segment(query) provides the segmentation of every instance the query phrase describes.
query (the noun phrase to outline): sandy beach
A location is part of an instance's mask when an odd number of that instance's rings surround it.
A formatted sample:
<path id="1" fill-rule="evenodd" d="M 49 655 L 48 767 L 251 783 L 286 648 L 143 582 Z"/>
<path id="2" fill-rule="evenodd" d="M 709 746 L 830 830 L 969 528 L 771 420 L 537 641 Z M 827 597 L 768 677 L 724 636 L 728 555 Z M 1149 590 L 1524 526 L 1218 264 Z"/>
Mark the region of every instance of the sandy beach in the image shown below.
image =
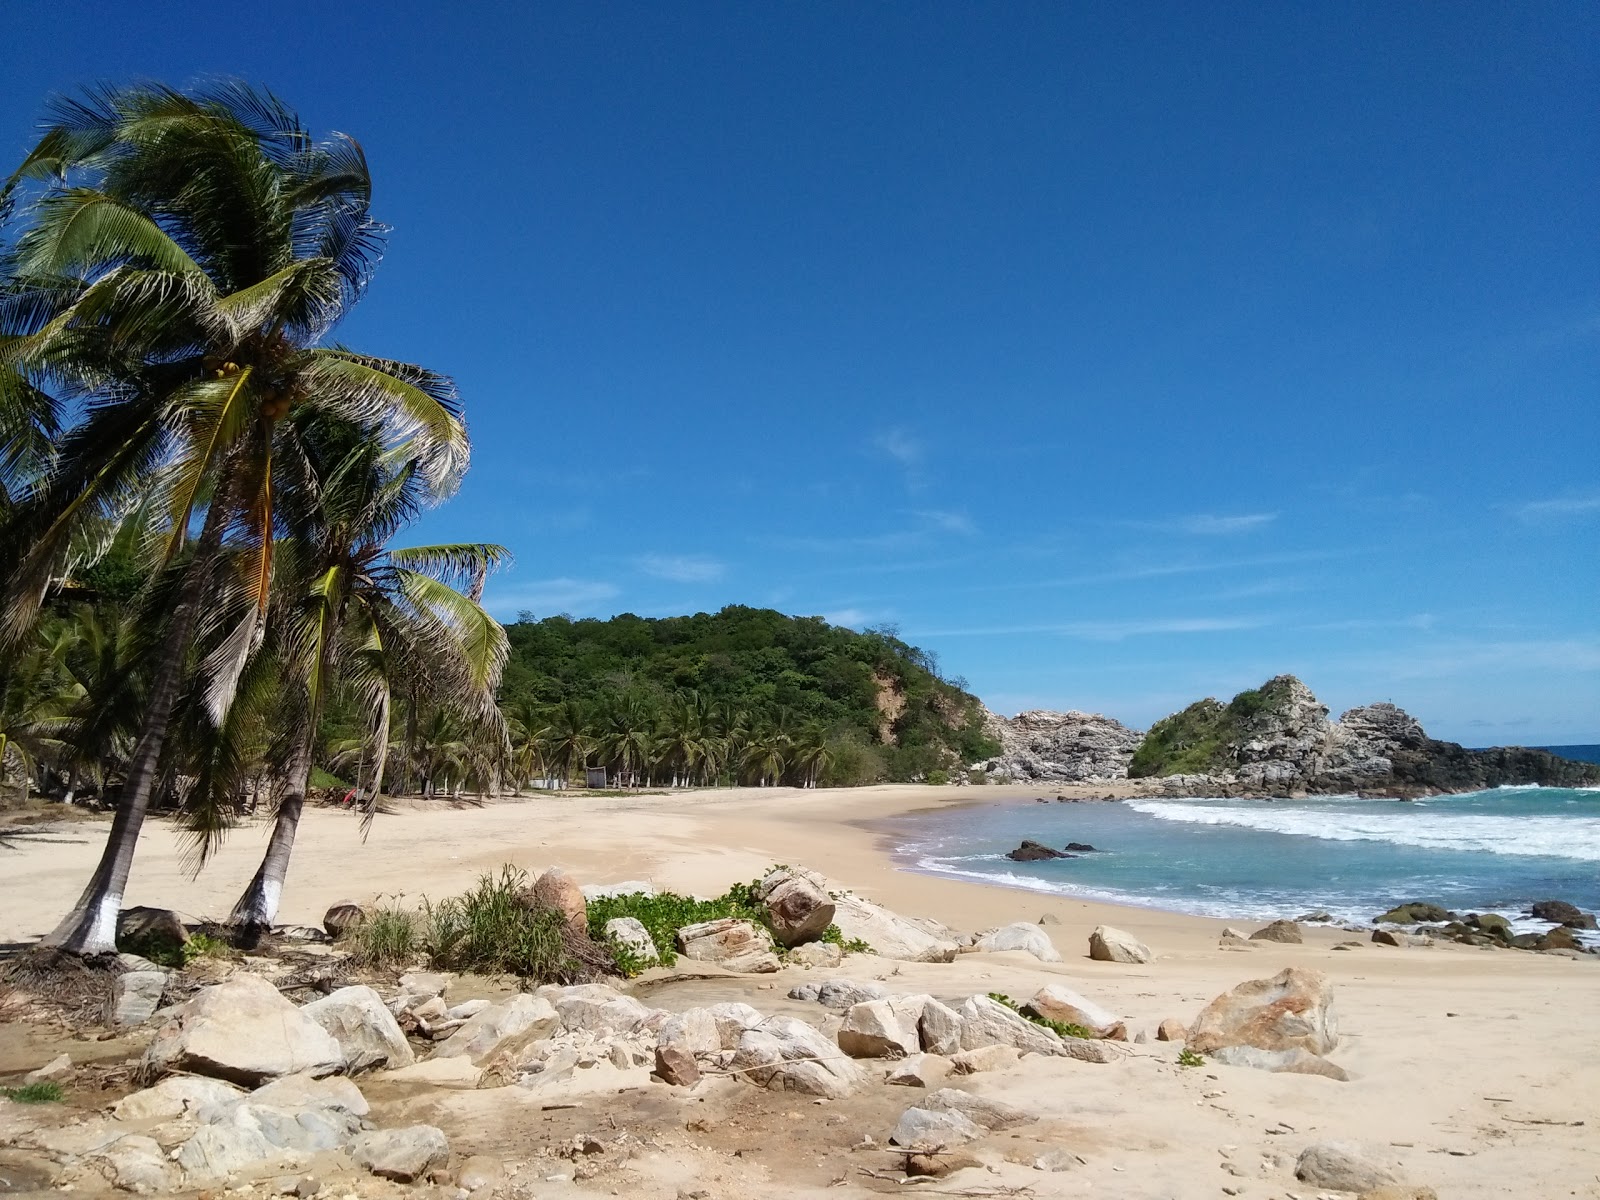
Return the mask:
<path id="1" fill-rule="evenodd" d="M 1315 1195 L 1292 1178 L 1293 1155 L 1308 1141 L 1356 1141 L 1409 1182 L 1431 1185 L 1444 1197 L 1600 1196 L 1592 1136 L 1599 1113 L 1600 961 L 1455 946 L 1334 950 L 1350 933 L 1307 926 L 1304 945 L 1259 944 L 1245 952 L 1218 947 L 1225 921 L 1077 901 L 920 875 L 897 869 L 874 822 L 931 805 L 1029 799 L 1038 791 L 895 786 L 850 790 L 729 790 L 629 797 L 542 797 L 452 809 L 404 809 L 379 817 L 363 844 L 357 817 L 323 808 L 306 813 L 281 919 L 314 925 L 335 900 L 451 895 L 507 861 L 532 872 L 557 864 L 589 884 L 645 879 L 661 887 L 709 896 L 778 862 L 805 865 L 904 914 L 932 917 L 965 932 L 1055 914 L 1047 928 L 1064 961 L 1048 965 L 1021 953 L 961 955 L 953 964 L 910 964 L 852 955 L 838 974 L 892 980 L 893 990 L 954 997 L 997 990 L 1023 999 L 1050 981 L 1066 982 L 1151 1034 L 1164 1017 L 1190 1022 L 1206 1002 L 1244 980 L 1300 965 L 1326 972 L 1334 982 L 1342 1044 L 1332 1057 L 1350 1073 L 1350 1082 L 1216 1066 L 1183 1070 L 1166 1043 L 1129 1045 L 1127 1060 L 1106 1067 L 1029 1059 L 1002 1077 L 974 1077 L 990 1093 L 1040 1112 L 1046 1135 L 1084 1159 L 1073 1172 L 1045 1173 L 1029 1169 L 1034 1143 L 1018 1161 L 992 1164 L 988 1184 L 1027 1187 L 1037 1195 L 1179 1197 Z M 0 856 L 0 939 L 13 943 L 42 934 L 69 904 L 100 850 L 104 825 L 87 823 L 24 836 Z M 223 916 L 258 861 L 266 834 L 259 825 L 238 829 L 198 879 L 190 880 L 171 829 L 153 824 L 137 859 L 126 903 L 169 906 L 192 918 Z M 1087 935 L 1100 922 L 1126 929 L 1155 950 L 1155 962 L 1135 967 L 1088 960 Z M 483 1106 L 496 1092 L 464 1093 L 440 1119 L 491 1142 L 501 1120 Z M 784 997 L 792 967 L 769 989 L 754 981 L 724 981 L 765 1010 L 805 1011 Z M 832 1182 L 819 1166 L 785 1171 L 783 1193 L 801 1195 Z M 727 1194 L 768 1187 L 748 1164 L 727 1167 Z"/>

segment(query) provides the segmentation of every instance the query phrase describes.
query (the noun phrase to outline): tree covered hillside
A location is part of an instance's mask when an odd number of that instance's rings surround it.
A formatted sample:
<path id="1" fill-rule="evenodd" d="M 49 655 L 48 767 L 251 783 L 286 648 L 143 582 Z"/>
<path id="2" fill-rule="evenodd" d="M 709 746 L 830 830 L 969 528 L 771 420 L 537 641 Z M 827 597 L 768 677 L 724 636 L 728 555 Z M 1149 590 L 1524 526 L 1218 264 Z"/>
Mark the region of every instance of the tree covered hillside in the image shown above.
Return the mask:
<path id="1" fill-rule="evenodd" d="M 608 620 L 524 616 L 506 628 L 511 648 L 500 691 L 501 708 L 510 716 L 563 710 L 597 742 L 619 721 L 648 723 L 657 738 L 683 736 L 683 723 L 706 727 L 706 736 L 736 735 L 751 762 L 770 750 L 772 771 L 721 770 L 722 778 L 769 776 L 792 782 L 851 784 L 914 779 L 998 752 L 983 734 L 980 704 L 957 684 L 940 678 L 934 658 L 883 629 L 858 633 L 814 617 L 793 617 L 771 610 L 732 605 L 717 613 L 657 619 L 624 614 Z"/>

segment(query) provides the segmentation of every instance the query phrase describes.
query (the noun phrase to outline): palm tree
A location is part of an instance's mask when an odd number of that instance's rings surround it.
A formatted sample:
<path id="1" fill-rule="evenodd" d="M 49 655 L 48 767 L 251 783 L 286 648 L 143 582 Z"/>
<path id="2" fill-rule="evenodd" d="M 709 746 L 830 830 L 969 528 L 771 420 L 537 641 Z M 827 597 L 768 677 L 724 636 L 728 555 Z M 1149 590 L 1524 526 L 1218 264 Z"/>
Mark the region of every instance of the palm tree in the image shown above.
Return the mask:
<path id="1" fill-rule="evenodd" d="M 316 732 L 330 684 L 340 676 L 356 688 L 369 707 L 377 795 L 389 737 L 390 696 L 396 672 L 410 672 L 435 704 L 424 778 L 430 782 L 442 762 L 466 764 L 450 725 L 455 718 L 492 723 L 498 715 L 493 698 L 508 651 L 504 629 L 450 582 L 463 580 L 476 591 L 487 572 L 508 556 L 502 546 L 476 542 L 395 549 L 387 544 L 432 497 L 405 444 L 386 447 L 376 428 L 311 413 L 290 430 L 294 455 L 285 463 L 291 482 L 288 522 L 298 535 L 287 544 L 283 571 L 294 591 L 283 609 L 287 655 L 304 684 L 294 690 L 293 731 L 282 771 L 273 830 L 262 864 L 232 911 L 231 922 L 248 936 L 274 924 L 303 806 L 315 749 Z"/>
<path id="2" fill-rule="evenodd" d="M 551 710 L 538 736 L 545 746 L 544 760 L 552 772 L 552 782 L 567 783 L 573 775 L 585 772 L 596 743 L 590 724 L 590 715 L 584 705 L 573 699 L 568 699 Z"/>
<path id="3" fill-rule="evenodd" d="M 176 592 L 161 634 L 120 806 L 102 858 L 80 899 L 44 944 L 83 955 L 114 950 L 115 921 L 183 679 L 191 673 L 197 621 L 219 595 L 242 595 L 249 603 L 226 607 L 238 621 L 201 664 L 214 719 L 221 724 L 267 613 L 275 523 L 275 464 L 285 416 L 306 408 L 368 421 L 411 439 L 419 470 L 443 491 L 466 468 L 467 440 L 451 383 L 424 369 L 323 343 L 364 289 L 380 257 L 382 228 L 369 216 L 370 179 L 360 146 L 345 136 L 317 143 L 281 101 L 240 84 L 228 84 L 193 95 L 154 85 L 96 91 L 54 105 L 42 139 L 2 190 L 23 226 L 0 268 L 0 377 L 76 398 L 83 418 L 65 434 L 40 477 L 9 480 L 0 570 L 8 585 L 4 632 L 14 641 L 25 634 L 54 575 L 92 553 L 135 496 L 152 487 L 167 517 L 159 561 Z"/>

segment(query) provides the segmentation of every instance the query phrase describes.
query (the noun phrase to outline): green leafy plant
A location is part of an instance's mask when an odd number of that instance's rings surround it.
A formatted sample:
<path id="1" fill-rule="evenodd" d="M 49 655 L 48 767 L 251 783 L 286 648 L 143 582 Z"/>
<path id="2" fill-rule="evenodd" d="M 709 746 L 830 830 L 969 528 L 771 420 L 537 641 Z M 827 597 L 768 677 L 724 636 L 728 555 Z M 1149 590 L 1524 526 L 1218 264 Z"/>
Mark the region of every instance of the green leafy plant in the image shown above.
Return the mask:
<path id="1" fill-rule="evenodd" d="M 930 785 L 939 786 L 947 785 L 950 781 L 950 777 L 948 771 L 937 768 L 926 772 L 926 783 Z"/>
<path id="2" fill-rule="evenodd" d="M 1057 1021 L 1046 1017 L 1026 1005 L 1019 1005 L 1004 993 L 990 992 L 989 998 L 1016 1012 L 1034 1024 L 1051 1031 L 1063 1038 L 1094 1039 L 1098 1037 L 1095 1031 L 1079 1024 Z"/>
<path id="3" fill-rule="evenodd" d="M 0 1095 L 14 1102 L 28 1104 L 58 1103 L 64 1100 L 64 1091 L 58 1083 L 49 1080 L 27 1084 L 14 1088 L 0 1088 Z"/>
<path id="4" fill-rule="evenodd" d="M 856 938 L 846 939 L 838 925 L 830 924 L 823 932 L 819 938 L 821 942 L 839 946 L 844 953 L 859 953 L 866 954 L 875 953 L 871 945 L 862 939 Z"/>
<path id="5" fill-rule="evenodd" d="M 748 920 L 770 930 L 770 917 L 765 906 L 755 899 L 753 893 L 758 881 L 733 885 L 724 895 L 711 900 L 701 900 L 669 892 L 628 894 L 597 897 L 587 903 L 590 936 L 598 941 L 606 941 L 604 931 L 607 921 L 631 916 L 642 924 L 656 946 L 662 965 L 671 966 L 677 960 L 676 939 L 678 931 L 685 926 L 718 919 L 733 918 Z"/>
<path id="6" fill-rule="evenodd" d="M 1177 1062 L 1181 1067 L 1190 1068 L 1203 1066 L 1207 1062 L 1201 1054 L 1185 1047 L 1178 1055 Z"/>
<path id="7" fill-rule="evenodd" d="M 191 935 L 181 948 L 182 965 L 187 965 L 198 959 L 207 957 L 224 958 L 231 956 L 232 949 L 224 939 L 202 932 Z"/>

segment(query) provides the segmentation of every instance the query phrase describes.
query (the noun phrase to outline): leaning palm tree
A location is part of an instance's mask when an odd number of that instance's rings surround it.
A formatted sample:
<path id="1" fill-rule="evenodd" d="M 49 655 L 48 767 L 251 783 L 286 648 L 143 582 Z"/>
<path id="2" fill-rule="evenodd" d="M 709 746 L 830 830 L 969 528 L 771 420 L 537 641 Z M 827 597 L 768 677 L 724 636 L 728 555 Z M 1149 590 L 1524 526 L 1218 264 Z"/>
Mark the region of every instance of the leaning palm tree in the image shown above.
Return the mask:
<path id="1" fill-rule="evenodd" d="M 156 578 L 172 583 L 174 600 L 164 622 L 120 805 L 102 859 L 77 903 L 44 944 L 83 955 L 114 950 L 115 920 L 184 679 L 202 671 L 215 721 L 222 721 L 266 617 L 276 523 L 276 461 L 285 417 L 307 408 L 368 421 L 411 441 L 419 470 L 446 489 L 466 466 L 467 440 L 451 383 L 417 366 L 361 355 L 325 341 L 363 291 L 381 255 L 382 229 L 369 215 L 371 182 L 360 146 L 348 137 L 316 142 L 287 108 L 268 94 L 230 84 L 192 95 L 153 85 L 95 91 L 54 105 L 41 140 L 0 192 L 20 227 L 0 265 L 0 376 L 73 401 L 82 418 L 60 438 L 45 471 L 10 496 L 0 537 L 0 574 L 8 588 L 0 633 L 17 641 L 28 629 L 52 578 L 104 545 L 105 531 L 152 486 L 166 513 Z M 236 623 L 200 663 L 192 655 L 198 623 L 219 596 L 239 594 L 251 602 L 227 608 Z"/>
<path id="2" fill-rule="evenodd" d="M 354 687 L 369 706 L 376 779 L 381 780 L 389 734 L 390 694 L 397 671 L 412 671 L 434 705 L 435 720 L 497 721 L 494 695 L 509 648 L 503 628 L 452 583 L 478 588 L 484 575 L 507 557 L 504 547 L 479 542 L 396 549 L 387 544 L 433 497 L 406 444 L 387 446 L 376 428 L 309 412 L 291 426 L 284 473 L 292 483 L 286 521 L 297 535 L 286 543 L 281 569 L 290 593 L 281 609 L 283 654 L 303 683 L 292 689 L 291 733 L 281 772 L 273 829 L 262 863 L 232 911 L 231 922 L 249 937 L 274 924 L 302 811 L 316 745 L 316 732 L 329 688 L 339 679 Z"/>

